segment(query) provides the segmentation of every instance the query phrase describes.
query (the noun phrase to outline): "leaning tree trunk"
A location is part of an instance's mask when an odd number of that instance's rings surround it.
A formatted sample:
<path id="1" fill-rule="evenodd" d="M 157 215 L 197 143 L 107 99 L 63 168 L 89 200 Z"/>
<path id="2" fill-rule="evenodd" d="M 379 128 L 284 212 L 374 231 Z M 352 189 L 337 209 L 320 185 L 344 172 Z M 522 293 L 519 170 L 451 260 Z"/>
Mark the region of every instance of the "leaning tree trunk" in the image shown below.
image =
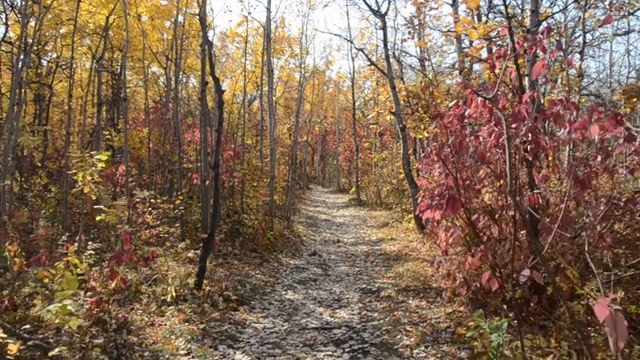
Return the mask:
<path id="1" fill-rule="evenodd" d="M 420 215 L 416 212 L 418 205 L 419 188 L 417 183 L 414 178 L 410 160 L 407 128 L 403 118 L 400 99 L 396 84 L 391 58 L 389 46 L 389 38 L 387 22 L 387 16 L 390 6 L 387 2 L 387 9 L 383 11 L 379 8 L 375 8 L 370 5 L 368 1 L 364 0 L 365 4 L 371 13 L 377 18 L 380 23 L 380 29 L 382 32 L 382 38 L 383 52 L 386 70 L 384 70 L 376 65 L 376 68 L 384 73 L 392 96 L 394 107 L 392 114 L 398 131 L 401 143 L 401 157 L 402 169 L 409 189 L 412 208 L 412 215 L 416 229 L 420 232 L 425 231 L 425 226 Z M 367 58 L 370 62 L 374 60 Z"/>

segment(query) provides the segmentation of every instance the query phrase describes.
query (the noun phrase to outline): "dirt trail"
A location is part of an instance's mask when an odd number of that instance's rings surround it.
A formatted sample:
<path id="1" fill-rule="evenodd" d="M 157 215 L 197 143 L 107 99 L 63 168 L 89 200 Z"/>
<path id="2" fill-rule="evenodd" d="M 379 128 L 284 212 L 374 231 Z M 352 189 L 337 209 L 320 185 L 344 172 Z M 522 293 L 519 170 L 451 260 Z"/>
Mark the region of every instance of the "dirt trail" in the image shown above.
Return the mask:
<path id="1" fill-rule="evenodd" d="M 280 282 L 265 291 L 247 306 L 248 311 L 241 315 L 241 319 L 214 330 L 217 334 L 214 347 L 216 359 L 394 359 L 433 358 L 424 356 L 409 356 L 391 335 L 393 331 L 388 312 L 381 308 L 380 299 L 392 285 L 381 280 L 381 275 L 388 267 L 381 250 L 383 240 L 375 238 L 375 232 L 385 220 L 383 213 L 376 213 L 350 205 L 348 196 L 320 188 L 313 188 L 307 195 L 308 199 L 303 203 L 296 221 L 306 234 L 304 240 L 304 252 L 301 256 L 287 260 L 281 268 Z"/>

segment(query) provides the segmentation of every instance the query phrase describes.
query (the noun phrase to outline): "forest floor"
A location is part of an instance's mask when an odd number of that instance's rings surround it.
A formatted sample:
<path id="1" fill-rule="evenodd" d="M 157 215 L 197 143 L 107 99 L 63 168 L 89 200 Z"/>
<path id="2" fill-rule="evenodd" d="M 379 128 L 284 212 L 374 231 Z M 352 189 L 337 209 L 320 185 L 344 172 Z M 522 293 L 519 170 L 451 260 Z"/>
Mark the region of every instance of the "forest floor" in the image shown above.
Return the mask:
<path id="1" fill-rule="evenodd" d="M 241 305 L 209 325 L 202 333 L 201 345 L 207 347 L 209 357 L 215 359 L 436 359 L 466 358 L 465 353 L 458 350 L 455 344 L 456 319 L 464 312 L 463 308 L 444 299 L 441 292 L 426 284 L 435 283 L 436 274 L 425 273 L 429 266 L 423 262 L 425 254 L 421 254 L 422 259 L 409 257 L 416 254 L 398 228 L 392 220 L 394 216 L 387 212 L 369 210 L 354 205 L 350 196 L 314 186 L 305 196 L 296 219 L 296 229 L 302 236 L 301 250 L 295 255 L 286 256 L 252 271 L 250 276 L 271 279 L 270 283 L 251 293 L 243 291 Z M 244 278 L 244 288 L 253 288 L 245 285 L 253 280 Z"/>

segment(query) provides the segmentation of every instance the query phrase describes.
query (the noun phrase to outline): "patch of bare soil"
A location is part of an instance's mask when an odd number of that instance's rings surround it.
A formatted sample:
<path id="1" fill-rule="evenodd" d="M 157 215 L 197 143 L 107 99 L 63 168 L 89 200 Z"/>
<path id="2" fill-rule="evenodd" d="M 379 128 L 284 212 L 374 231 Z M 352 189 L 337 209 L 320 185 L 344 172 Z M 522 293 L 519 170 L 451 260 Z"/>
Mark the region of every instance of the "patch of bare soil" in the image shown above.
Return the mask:
<path id="1" fill-rule="evenodd" d="M 280 263 L 265 267 L 265 271 L 276 272 L 278 280 L 265 288 L 230 318 L 208 328 L 214 359 L 445 359 L 465 357 L 451 346 L 455 328 L 447 318 L 457 309 L 442 300 L 440 292 L 430 288 L 410 289 L 393 275 L 400 259 L 392 260 L 385 249 L 388 244 L 383 226 L 388 225 L 391 218 L 389 213 L 371 211 L 351 205 L 348 196 L 320 188 L 312 188 L 302 205 L 296 223 L 304 238 L 303 253 L 299 256 L 283 259 Z"/>

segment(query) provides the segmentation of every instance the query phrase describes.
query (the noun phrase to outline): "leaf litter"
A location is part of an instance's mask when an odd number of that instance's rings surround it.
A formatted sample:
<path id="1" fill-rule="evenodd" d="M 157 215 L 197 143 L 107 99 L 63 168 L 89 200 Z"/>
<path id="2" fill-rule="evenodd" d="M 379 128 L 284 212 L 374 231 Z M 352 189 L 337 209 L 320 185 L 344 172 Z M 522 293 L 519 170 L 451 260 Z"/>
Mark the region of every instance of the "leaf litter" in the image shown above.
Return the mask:
<path id="1" fill-rule="evenodd" d="M 113 309 L 108 332 L 92 327 L 82 332 L 87 349 L 97 346 L 105 348 L 101 353 L 93 353 L 99 358 L 140 359 L 339 359 L 464 359 L 470 356 L 463 333 L 458 331 L 469 315 L 458 299 L 436 284 L 447 266 L 432 266 L 439 253 L 435 245 L 416 235 L 412 227 L 400 221 L 398 212 L 375 211 L 353 205 L 350 196 L 315 186 L 302 199 L 294 224 L 297 240 L 287 239 L 288 247 L 275 256 L 241 250 L 236 247 L 224 247 L 211 258 L 211 270 L 204 292 L 191 291 L 192 272 L 197 262 L 197 251 L 166 251 L 157 271 L 166 275 L 150 277 L 134 298 L 123 297 Z"/>
<path id="2" fill-rule="evenodd" d="M 276 272 L 274 283 L 267 287 L 244 307 L 233 315 L 233 321 L 223 321 L 211 325 L 208 330 L 212 343 L 213 359 L 405 359 L 465 358 L 465 354 L 453 346 L 456 326 L 449 320 L 458 307 L 442 300 L 441 291 L 430 288 L 407 291 L 393 274 L 394 262 L 387 254 L 388 241 L 384 237 L 379 224 L 389 223 L 390 213 L 373 211 L 351 205 L 348 195 L 334 193 L 329 190 L 315 187 L 308 194 L 296 219 L 296 227 L 304 234 L 301 254 L 283 259 L 278 265 L 267 269 Z"/>

